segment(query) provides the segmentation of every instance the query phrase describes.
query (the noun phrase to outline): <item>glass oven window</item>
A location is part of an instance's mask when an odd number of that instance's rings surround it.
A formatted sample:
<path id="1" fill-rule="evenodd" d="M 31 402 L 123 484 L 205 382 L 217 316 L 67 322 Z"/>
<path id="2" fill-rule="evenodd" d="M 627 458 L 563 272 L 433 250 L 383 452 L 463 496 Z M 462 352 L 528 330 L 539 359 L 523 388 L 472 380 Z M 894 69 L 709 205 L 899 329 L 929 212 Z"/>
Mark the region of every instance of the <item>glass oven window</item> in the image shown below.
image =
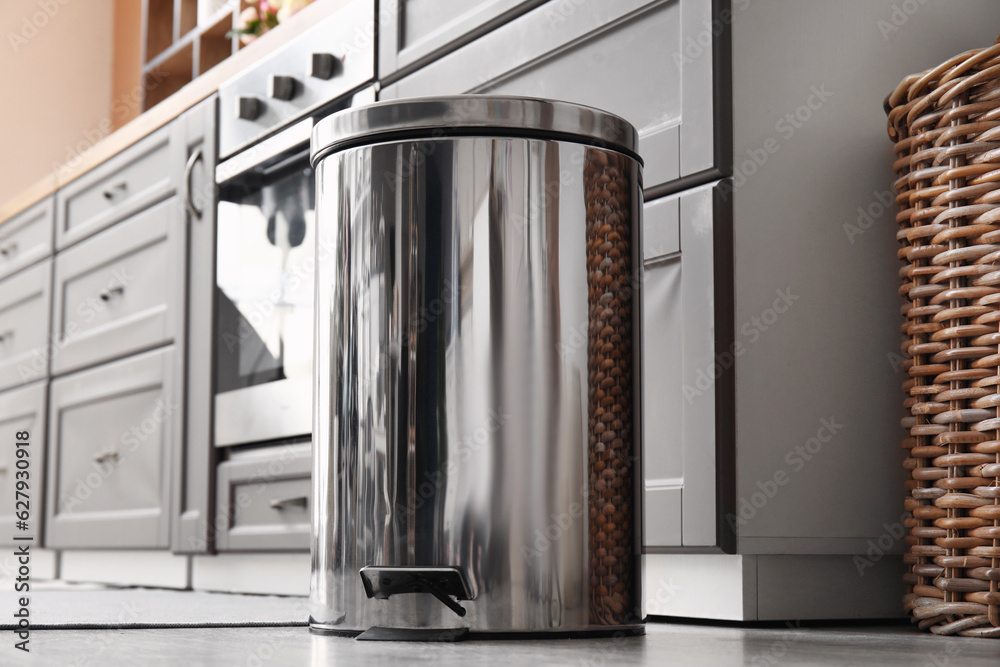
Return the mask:
<path id="1" fill-rule="evenodd" d="M 269 177 L 257 175 L 257 181 L 221 192 L 217 223 L 216 361 L 216 386 L 219 393 L 279 380 L 311 376 L 312 369 L 314 252 L 315 244 L 315 199 L 313 171 L 306 162 L 297 161 L 297 165 Z"/>

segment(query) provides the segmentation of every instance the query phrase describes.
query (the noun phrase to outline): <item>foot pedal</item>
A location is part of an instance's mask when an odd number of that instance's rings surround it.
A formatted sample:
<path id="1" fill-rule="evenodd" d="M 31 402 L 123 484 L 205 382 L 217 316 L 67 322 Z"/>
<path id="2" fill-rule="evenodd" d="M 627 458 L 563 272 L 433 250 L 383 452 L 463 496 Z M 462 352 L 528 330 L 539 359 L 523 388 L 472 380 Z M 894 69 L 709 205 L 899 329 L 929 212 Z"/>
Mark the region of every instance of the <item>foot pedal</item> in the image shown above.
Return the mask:
<path id="1" fill-rule="evenodd" d="M 414 593 L 428 593 L 434 596 L 458 615 L 464 617 L 467 611 L 454 600 L 467 600 L 471 598 L 471 593 L 462 571 L 454 567 L 441 567 L 419 566 L 414 567 L 396 566 L 366 566 L 359 571 L 368 598 L 387 599 L 394 595 Z"/>

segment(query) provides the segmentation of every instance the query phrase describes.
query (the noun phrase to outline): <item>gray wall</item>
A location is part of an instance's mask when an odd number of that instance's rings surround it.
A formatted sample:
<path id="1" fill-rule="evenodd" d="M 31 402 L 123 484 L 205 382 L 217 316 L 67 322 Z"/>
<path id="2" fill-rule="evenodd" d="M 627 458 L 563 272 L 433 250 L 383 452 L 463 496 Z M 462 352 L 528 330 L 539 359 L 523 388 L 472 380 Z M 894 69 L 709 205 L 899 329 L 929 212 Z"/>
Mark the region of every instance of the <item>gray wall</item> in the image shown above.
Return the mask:
<path id="1" fill-rule="evenodd" d="M 837 2 L 789 0 L 733 0 L 734 234 L 736 261 L 736 335 L 746 348 L 737 363 L 738 500 L 756 501 L 760 508 L 744 509 L 739 545 L 743 553 L 865 553 L 868 539 L 888 534 L 897 550 L 902 548 L 897 526 L 902 510 L 903 484 L 900 418 L 905 374 L 898 369 L 900 326 L 894 209 L 886 193 L 894 179 L 892 143 L 887 136 L 883 100 L 905 75 L 932 67 L 956 53 L 993 44 L 1000 28 L 1000 4 L 993 0 L 850 0 Z M 823 417 L 841 425 L 827 442 L 812 441 L 814 453 L 796 454 L 821 432 Z M 783 313 L 771 311 L 780 290 L 795 297 Z M 874 217 L 867 230 L 858 225 L 859 208 L 872 206 Z M 802 122 L 781 121 L 798 110 Z"/>

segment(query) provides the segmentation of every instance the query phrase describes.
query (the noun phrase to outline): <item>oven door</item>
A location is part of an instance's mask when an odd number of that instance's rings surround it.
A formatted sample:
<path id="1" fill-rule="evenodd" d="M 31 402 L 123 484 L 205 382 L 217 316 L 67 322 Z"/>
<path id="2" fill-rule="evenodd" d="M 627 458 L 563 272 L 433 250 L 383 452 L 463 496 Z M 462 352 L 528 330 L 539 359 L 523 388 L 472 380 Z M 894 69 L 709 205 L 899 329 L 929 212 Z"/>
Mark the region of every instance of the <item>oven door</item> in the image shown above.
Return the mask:
<path id="1" fill-rule="evenodd" d="M 305 436 L 311 432 L 315 223 L 315 183 L 308 155 L 312 119 L 306 119 L 219 164 L 215 175 L 220 188 L 217 224 L 214 373 L 215 377 L 215 446 L 225 446 Z"/>

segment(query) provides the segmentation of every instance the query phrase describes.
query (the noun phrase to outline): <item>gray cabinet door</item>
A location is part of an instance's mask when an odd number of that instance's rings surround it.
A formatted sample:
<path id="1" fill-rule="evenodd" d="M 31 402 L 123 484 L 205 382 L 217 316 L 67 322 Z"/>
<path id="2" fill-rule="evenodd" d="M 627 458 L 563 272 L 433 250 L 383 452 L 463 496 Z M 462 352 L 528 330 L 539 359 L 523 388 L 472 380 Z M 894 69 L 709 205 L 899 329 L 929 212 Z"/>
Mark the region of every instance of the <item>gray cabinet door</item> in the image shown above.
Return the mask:
<path id="1" fill-rule="evenodd" d="M 49 197 L 0 225 L 0 278 L 6 277 L 51 255 L 53 247 L 54 211 L 54 199 Z"/>
<path id="2" fill-rule="evenodd" d="M 545 0 L 383 0 L 379 5 L 379 78 L 384 81 L 396 77 L 400 74 L 457 45 L 471 40 L 539 4 Z"/>
<path id="3" fill-rule="evenodd" d="M 713 35 L 713 0 L 620 0 L 616 2 L 551 0 L 383 89 L 380 99 L 473 92 L 532 96 L 577 102 L 613 112 L 630 121 L 640 133 L 639 151 L 645 162 L 643 180 L 647 199 L 719 178 L 731 169 L 731 125 L 728 121 L 730 79 L 724 68 L 714 69 L 715 53 L 728 38 L 728 26 L 722 21 Z M 690 48 L 702 42 L 708 47 Z"/>
<path id="4" fill-rule="evenodd" d="M 171 123 L 153 133 L 96 168 L 61 188 L 56 195 L 56 248 L 63 249 L 130 215 L 170 196 L 175 192 L 182 165 L 180 148 L 173 135 L 178 131 L 176 124 Z"/>
<path id="5" fill-rule="evenodd" d="M 0 282 L 0 389 L 14 387 L 44 378 L 48 375 L 50 351 L 48 335 L 51 309 L 52 261 L 47 260 L 12 276 Z"/>
<path id="6" fill-rule="evenodd" d="M 176 121 L 183 125 L 183 141 L 187 167 L 181 183 L 189 238 L 186 300 L 187 310 L 185 340 L 186 348 L 185 439 L 174 451 L 173 469 L 174 474 L 172 550 L 181 553 L 204 553 L 210 551 L 216 531 L 212 525 L 216 458 L 212 440 L 213 427 L 212 340 L 215 280 L 215 225 L 217 200 L 215 183 L 217 98 L 213 96 L 187 112 Z"/>
<path id="7" fill-rule="evenodd" d="M 52 369 L 54 374 L 60 374 L 171 342 L 179 336 L 183 322 L 184 257 L 186 228 L 179 198 L 174 197 L 157 204 L 57 255 L 55 262 L 55 285 Z"/>
<path id="8" fill-rule="evenodd" d="M 218 466 L 218 491 L 219 497 L 217 517 L 220 523 L 216 541 L 218 551 L 281 551 L 308 550 L 310 537 L 311 487 L 311 447 L 307 443 L 232 453 L 231 459 Z"/>
<path id="9" fill-rule="evenodd" d="M 51 381 L 49 431 L 51 445 L 47 489 L 46 518 L 46 543 L 53 548 L 160 548 L 169 546 L 171 473 L 170 460 L 181 436 L 183 419 L 181 399 L 177 381 L 182 369 L 182 357 L 170 346 Z"/>
<path id="10" fill-rule="evenodd" d="M 736 538 L 725 518 L 731 514 L 734 489 L 733 368 L 740 351 L 733 348 L 732 299 L 731 204 L 725 197 L 727 180 L 644 204 L 642 307 L 643 329 L 643 432 L 645 503 L 644 546 L 650 552 L 663 547 L 717 547 L 733 552 Z"/>
<path id="11" fill-rule="evenodd" d="M 44 517 L 43 508 L 45 473 L 46 429 L 46 405 L 47 383 L 43 381 L 24 387 L 0 393 L 0 435 L 5 441 L 0 453 L 0 545 L 5 546 L 15 544 L 13 536 L 34 538 L 30 545 L 41 546 L 43 532 L 40 528 Z M 15 530 L 16 512 L 25 510 L 29 513 L 28 530 Z M 14 441 L 18 432 L 27 432 L 29 445 L 24 448 L 15 448 Z M 19 481 L 28 483 L 28 491 L 21 490 L 27 497 L 17 495 Z M 26 456 L 17 454 L 17 449 L 24 449 L 28 452 Z M 15 507 L 16 500 L 28 503 Z"/>

